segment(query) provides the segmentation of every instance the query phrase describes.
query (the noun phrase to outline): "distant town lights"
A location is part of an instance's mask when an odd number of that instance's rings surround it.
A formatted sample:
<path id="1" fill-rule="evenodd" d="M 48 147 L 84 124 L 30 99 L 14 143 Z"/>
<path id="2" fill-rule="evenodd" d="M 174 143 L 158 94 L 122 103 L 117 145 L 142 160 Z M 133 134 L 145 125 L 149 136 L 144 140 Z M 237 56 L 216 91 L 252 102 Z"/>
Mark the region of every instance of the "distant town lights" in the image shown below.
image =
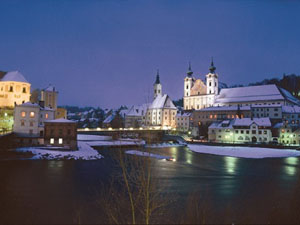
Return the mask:
<path id="1" fill-rule="evenodd" d="M 101 130 L 102 129 L 98 127 L 97 130 Z"/>
<path id="2" fill-rule="evenodd" d="M 90 128 L 85 128 L 85 131 L 88 131 L 89 129 Z"/>

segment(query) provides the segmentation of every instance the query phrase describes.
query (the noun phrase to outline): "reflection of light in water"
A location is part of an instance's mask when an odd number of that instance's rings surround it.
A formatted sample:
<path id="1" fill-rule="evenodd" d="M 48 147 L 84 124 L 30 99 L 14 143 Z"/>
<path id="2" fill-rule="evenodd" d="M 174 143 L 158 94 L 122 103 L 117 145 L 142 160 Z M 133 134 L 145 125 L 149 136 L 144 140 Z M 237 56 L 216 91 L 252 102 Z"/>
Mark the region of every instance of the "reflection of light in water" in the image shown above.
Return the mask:
<path id="1" fill-rule="evenodd" d="M 171 147 L 172 158 L 173 157 L 176 161 L 177 157 L 177 148 L 175 147 Z"/>
<path id="2" fill-rule="evenodd" d="M 296 157 L 288 157 L 284 159 L 285 162 L 290 165 L 298 165 L 298 158 Z"/>
<path id="3" fill-rule="evenodd" d="M 224 157 L 225 159 L 225 167 L 227 172 L 231 174 L 234 174 L 236 169 L 236 166 L 238 158 L 230 157 Z"/>
<path id="4" fill-rule="evenodd" d="M 287 166 L 286 165 L 284 169 L 286 174 L 290 176 L 292 176 L 296 174 L 296 167 L 294 167 L 298 165 L 298 163 L 299 159 L 296 157 L 288 157 L 284 159 L 285 163 L 289 164 Z"/>
<path id="5" fill-rule="evenodd" d="M 192 164 L 192 154 L 190 152 L 186 151 L 185 153 L 186 163 L 191 164 Z"/>
<path id="6" fill-rule="evenodd" d="M 64 162 L 61 160 L 62 161 L 58 160 L 59 161 L 54 160 L 50 160 L 48 164 L 48 168 L 49 168 L 56 171 L 60 171 L 62 169 Z"/>

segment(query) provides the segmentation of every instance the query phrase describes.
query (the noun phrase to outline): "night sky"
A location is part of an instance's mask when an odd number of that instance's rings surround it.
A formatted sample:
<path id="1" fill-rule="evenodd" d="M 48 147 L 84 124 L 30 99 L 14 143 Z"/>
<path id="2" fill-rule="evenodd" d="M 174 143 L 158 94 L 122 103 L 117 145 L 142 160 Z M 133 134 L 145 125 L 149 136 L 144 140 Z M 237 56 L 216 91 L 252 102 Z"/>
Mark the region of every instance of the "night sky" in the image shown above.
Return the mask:
<path id="1" fill-rule="evenodd" d="M 164 92 L 170 95 L 173 100 L 183 97 L 183 81 L 190 60 L 196 77 L 204 78 L 213 55 L 220 81 L 232 85 L 259 81 L 265 78 L 281 77 L 283 73 L 300 73 L 300 1 L 232 1 L 164 1 L 78 1 L 46 0 L 28 1 L 0 0 L 0 52 L 0 71 L 19 70 L 31 84 L 33 88 L 44 88 L 50 83 L 56 86 L 59 92 L 59 104 L 86 106 L 115 107 L 143 103 L 152 95 L 152 87 L 155 80 L 156 71 L 159 67 Z"/>

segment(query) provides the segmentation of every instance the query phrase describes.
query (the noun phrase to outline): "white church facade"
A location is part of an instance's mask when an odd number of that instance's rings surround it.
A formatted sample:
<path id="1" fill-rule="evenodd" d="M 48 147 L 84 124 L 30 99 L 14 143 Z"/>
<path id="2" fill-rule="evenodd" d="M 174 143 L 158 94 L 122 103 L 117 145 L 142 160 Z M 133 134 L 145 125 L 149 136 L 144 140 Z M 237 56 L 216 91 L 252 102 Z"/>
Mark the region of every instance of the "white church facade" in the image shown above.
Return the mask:
<path id="1" fill-rule="evenodd" d="M 191 110 L 195 109 L 198 110 L 204 108 L 209 107 L 214 105 L 215 99 L 218 94 L 219 86 L 218 78 L 218 74 L 215 72 L 216 68 L 214 65 L 213 60 L 209 69 L 210 71 L 206 76 L 206 81 L 202 81 L 201 79 L 197 79 L 193 77 L 193 73 L 191 69 L 191 65 L 189 65 L 189 67 L 186 78 L 184 80 L 184 94 L 183 101 L 184 109 L 187 110 Z"/>
<path id="2" fill-rule="evenodd" d="M 154 99 L 152 103 L 153 104 L 150 104 L 147 110 L 146 119 L 146 126 L 152 126 L 164 128 L 175 128 L 176 126 L 176 119 L 177 109 L 174 104 L 170 97 L 166 94 L 163 94 L 162 89 L 162 84 L 160 83 L 159 72 L 159 70 L 157 73 L 156 80 L 154 84 L 154 91 L 153 95 Z"/>

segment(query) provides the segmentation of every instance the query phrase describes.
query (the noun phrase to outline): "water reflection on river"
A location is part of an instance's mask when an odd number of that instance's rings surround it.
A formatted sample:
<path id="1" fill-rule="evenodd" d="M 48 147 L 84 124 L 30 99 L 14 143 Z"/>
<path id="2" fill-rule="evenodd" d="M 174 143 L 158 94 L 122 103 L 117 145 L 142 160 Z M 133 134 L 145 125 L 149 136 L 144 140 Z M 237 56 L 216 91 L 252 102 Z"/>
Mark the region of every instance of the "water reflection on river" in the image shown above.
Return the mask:
<path id="1" fill-rule="evenodd" d="M 205 201 L 213 210 L 213 216 L 210 221 L 219 223 L 226 222 L 249 222 L 268 223 L 273 216 L 274 207 L 279 211 L 289 215 L 300 208 L 294 201 L 295 197 L 299 197 L 298 179 L 299 175 L 299 158 L 294 157 L 275 159 L 247 159 L 195 153 L 184 147 L 169 147 L 171 148 L 153 149 L 148 150 L 154 153 L 174 157 L 175 162 L 153 159 L 154 177 L 160 180 L 161 184 L 167 184 L 168 188 L 163 191 L 167 193 L 176 193 L 178 197 L 177 204 L 181 213 L 185 208 L 185 202 L 191 193 L 205 193 Z M 74 214 L 79 208 L 82 212 L 82 220 L 86 223 L 98 223 L 102 221 L 99 217 L 99 211 L 94 203 L 96 196 L 94 190 L 101 190 L 101 185 L 108 183 L 114 167 L 110 157 L 111 150 L 102 150 L 101 152 L 106 158 L 96 161 L 40 161 L 34 160 L 0 161 L 0 197 L 1 201 L 0 216 L 0 223 L 74 223 Z M 224 219 L 224 214 L 230 217 L 228 221 Z"/>

